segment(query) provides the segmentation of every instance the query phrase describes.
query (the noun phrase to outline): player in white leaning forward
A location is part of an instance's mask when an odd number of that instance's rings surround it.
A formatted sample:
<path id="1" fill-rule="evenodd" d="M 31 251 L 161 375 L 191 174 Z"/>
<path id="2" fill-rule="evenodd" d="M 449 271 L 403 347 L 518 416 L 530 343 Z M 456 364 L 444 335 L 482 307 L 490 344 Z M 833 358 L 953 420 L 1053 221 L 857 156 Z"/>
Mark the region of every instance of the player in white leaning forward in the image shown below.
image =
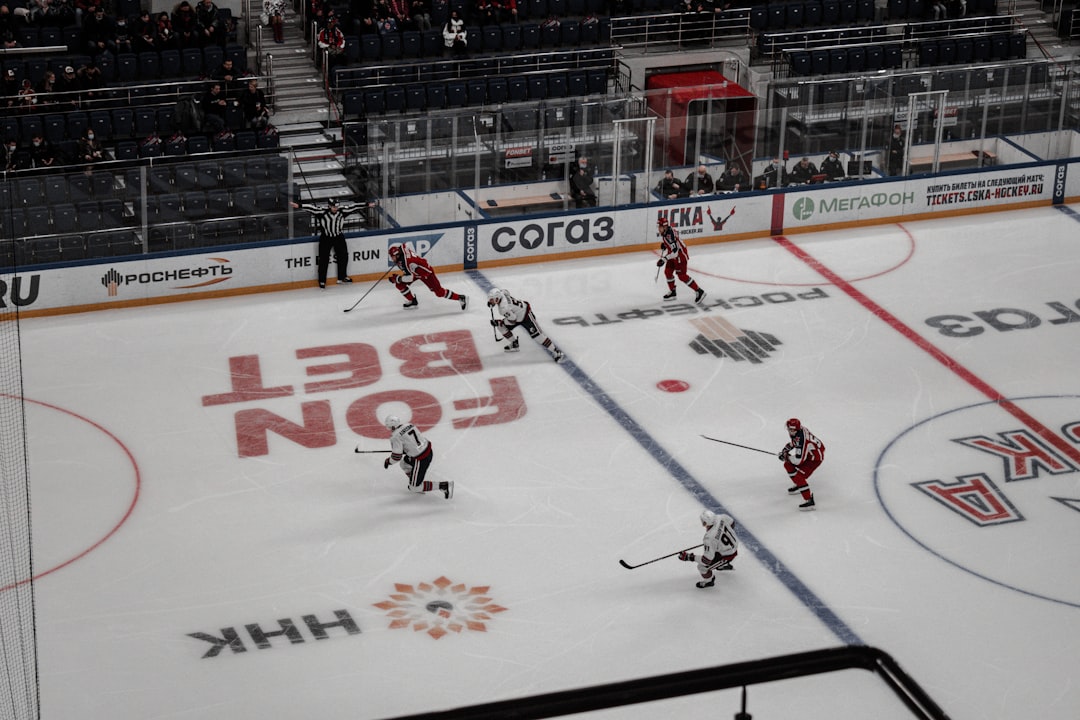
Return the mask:
<path id="1" fill-rule="evenodd" d="M 786 426 L 790 439 L 778 455 L 784 463 L 784 467 L 794 484 L 787 491 L 792 495 L 801 493 L 804 502 L 799 506 L 800 510 L 808 511 L 815 508 L 814 496 L 808 485 L 809 478 L 823 461 L 825 449 L 823 442 L 814 435 L 796 418 L 792 418 L 787 421 Z"/>
<path id="2" fill-rule="evenodd" d="M 660 217 L 657 222 L 657 230 L 661 239 L 660 248 L 661 257 L 657 262 L 657 267 L 663 267 L 668 289 L 668 293 L 664 295 L 663 300 L 676 299 L 676 294 L 675 276 L 695 292 L 694 302 L 699 304 L 706 294 L 687 273 L 688 255 L 688 249 L 679 237 L 677 231 L 671 226 L 665 217 Z"/>
<path id="3" fill-rule="evenodd" d="M 493 287 L 488 294 L 488 306 L 493 309 L 491 324 L 508 342 L 504 347 L 504 352 L 518 352 L 520 342 L 511 330 L 519 325 L 526 329 L 530 337 L 538 342 L 551 353 L 552 358 L 558 363 L 563 360 L 564 354 L 539 327 L 529 303 L 515 298 L 503 289 Z"/>
<path id="4" fill-rule="evenodd" d="M 714 586 L 715 582 L 714 571 L 732 570 L 732 562 L 737 555 L 738 541 L 734 531 L 735 521 L 727 514 L 717 514 L 707 509 L 702 511 L 699 519 L 706 530 L 703 540 L 703 548 L 699 558 L 692 552 L 683 551 L 679 553 L 679 559 L 685 561 L 697 561 L 697 568 L 702 578 L 695 586 L 703 589 Z"/>
<path id="5" fill-rule="evenodd" d="M 390 431 L 391 454 L 384 462 L 384 468 L 388 469 L 393 463 L 399 463 L 409 480 L 408 490 L 417 493 L 427 493 L 436 489 L 434 482 L 425 480 L 425 476 L 434 456 L 432 445 L 412 423 L 404 423 L 396 416 L 388 414 L 383 423 Z M 445 499 L 453 497 L 454 481 L 438 482 L 437 490 L 443 492 Z"/>

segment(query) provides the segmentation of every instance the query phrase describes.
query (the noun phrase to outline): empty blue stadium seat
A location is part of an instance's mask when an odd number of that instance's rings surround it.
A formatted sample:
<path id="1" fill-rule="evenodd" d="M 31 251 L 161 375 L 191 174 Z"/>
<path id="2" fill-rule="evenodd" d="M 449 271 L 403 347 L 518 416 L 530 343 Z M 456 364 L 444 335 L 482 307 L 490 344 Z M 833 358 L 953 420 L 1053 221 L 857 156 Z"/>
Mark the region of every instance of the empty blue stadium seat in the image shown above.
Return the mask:
<path id="1" fill-rule="evenodd" d="M 805 5 L 801 2 L 793 1 L 785 4 L 785 26 L 789 28 L 802 27 L 805 22 Z"/>
<path id="2" fill-rule="evenodd" d="M 587 88 L 589 94 L 606 94 L 607 90 L 607 76 L 605 70 L 601 69 L 587 69 Z"/>
<path id="3" fill-rule="evenodd" d="M 811 74 L 811 68 L 810 53 L 803 51 L 790 53 L 789 58 L 791 73 L 794 76 L 807 76 Z"/>
<path id="4" fill-rule="evenodd" d="M 399 85 L 394 85 L 386 88 L 385 93 L 385 109 L 387 113 L 399 113 L 405 110 L 406 106 L 406 94 L 404 88 Z"/>
<path id="5" fill-rule="evenodd" d="M 381 37 L 381 49 L 382 59 L 388 61 L 401 59 L 403 51 L 401 36 L 397 33 L 387 33 Z"/>
<path id="6" fill-rule="evenodd" d="M 534 22 L 521 23 L 521 48 L 528 50 L 539 49 L 541 42 L 541 37 L 540 26 Z"/>
<path id="7" fill-rule="evenodd" d="M 423 46 L 423 35 L 418 31 L 412 30 L 402 31 L 402 40 L 401 45 L 403 57 L 413 59 L 422 57 L 424 55 Z"/>
<path id="8" fill-rule="evenodd" d="M 498 104 L 504 103 L 509 101 L 509 97 L 508 80 L 503 77 L 493 77 L 487 79 L 487 96 L 488 102 Z"/>
<path id="9" fill-rule="evenodd" d="M 362 91 L 362 96 L 363 114 L 368 116 L 375 115 L 382 115 L 385 111 L 385 90 L 381 88 L 369 88 Z"/>
<path id="10" fill-rule="evenodd" d="M 453 108 L 465 107 L 468 103 L 468 90 L 465 81 L 450 81 L 446 83 L 446 88 L 447 106 Z"/>
<path id="11" fill-rule="evenodd" d="M 427 105 L 427 109 L 441 109 L 446 107 L 446 87 L 444 83 L 440 82 L 431 82 L 426 85 Z"/>
<path id="12" fill-rule="evenodd" d="M 934 39 L 920 41 L 917 48 L 917 62 L 920 67 L 934 66 L 938 64 L 939 52 L 939 45 L 938 40 Z"/>
<path id="13" fill-rule="evenodd" d="M 529 100 L 528 82 L 524 76 L 513 76 L 507 79 L 508 102 L 523 102 Z"/>

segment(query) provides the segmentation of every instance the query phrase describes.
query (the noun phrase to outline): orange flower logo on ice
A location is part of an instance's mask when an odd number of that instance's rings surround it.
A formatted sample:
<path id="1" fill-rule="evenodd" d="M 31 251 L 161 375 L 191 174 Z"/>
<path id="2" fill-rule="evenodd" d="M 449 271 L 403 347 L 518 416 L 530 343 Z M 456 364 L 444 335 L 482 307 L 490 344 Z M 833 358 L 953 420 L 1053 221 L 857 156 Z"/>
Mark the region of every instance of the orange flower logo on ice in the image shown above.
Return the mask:
<path id="1" fill-rule="evenodd" d="M 454 584 L 445 577 L 440 577 L 431 583 L 420 583 L 415 586 L 401 583 L 395 583 L 395 593 L 390 595 L 390 599 L 373 604 L 386 612 L 391 621 L 389 627 L 393 629 L 410 627 L 416 632 L 425 632 L 437 640 L 451 632 L 460 633 L 464 630 L 487 632 L 486 622 L 495 614 L 507 609 L 492 602 L 488 596 L 489 586 L 468 587 L 464 584 Z"/>

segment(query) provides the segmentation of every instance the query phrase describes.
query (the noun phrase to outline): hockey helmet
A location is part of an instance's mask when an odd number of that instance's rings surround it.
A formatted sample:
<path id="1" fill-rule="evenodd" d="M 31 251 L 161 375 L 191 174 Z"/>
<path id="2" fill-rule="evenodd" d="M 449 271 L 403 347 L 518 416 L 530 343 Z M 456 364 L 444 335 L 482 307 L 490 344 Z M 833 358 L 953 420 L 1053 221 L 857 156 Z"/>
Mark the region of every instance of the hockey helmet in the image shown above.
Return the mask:
<path id="1" fill-rule="evenodd" d="M 667 218 L 663 216 L 660 216 L 657 221 L 657 225 L 661 227 L 665 227 L 669 224 Z"/>
<path id="2" fill-rule="evenodd" d="M 493 287 L 488 293 L 488 306 L 495 306 L 504 296 L 504 291 L 497 287 Z"/>
<path id="3" fill-rule="evenodd" d="M 384 420 L 385 427 L 391 431 L 399 427 L 403 424 L 401 420 L 398 416 L 394 415 L 387 415 Z"/>
<path id="4" fill-rule="evenodd" d="M 801 427 L 801 423 L 799 419 L 795 418 L 792 418 L 787 421 L 786 425 L 789 435 L 793 435 L 799 431 Z"/>
<path id="5" fill-rule="evenodd" d="M 388 253 L 391 259 L 396 260 L 403 255 L 402 245 L 398 244 L 392 244 L 389 248 Z"/>
<path id="6" fill-rule="evenodd" d="M 717 516 L 713 511 L 706 509 L 701 512 L 700 519 L 702 525 L 708 528 L 713 527 L 717 521 Z"/>

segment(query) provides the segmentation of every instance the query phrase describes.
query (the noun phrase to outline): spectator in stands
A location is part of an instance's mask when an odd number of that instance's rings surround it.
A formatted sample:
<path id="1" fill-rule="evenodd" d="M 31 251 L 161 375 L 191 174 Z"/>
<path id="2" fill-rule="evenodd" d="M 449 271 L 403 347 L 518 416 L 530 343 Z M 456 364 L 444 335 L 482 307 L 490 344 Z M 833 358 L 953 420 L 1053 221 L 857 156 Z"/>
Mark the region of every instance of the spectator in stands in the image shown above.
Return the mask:
<path id="1" fill-rule="evenodd" d="M 14 37 L 14 22 L 15 18 L 7 4 L 0 4 L 0 35 Z"/>
<path id="2" fill-rule="evenodd" d="M 675 199 L 687 196 L 688 192 L 685 191 L 681 182 L 675 179 L 673 171 L 669 169 L 664 172 L 663 178 L 657 185 L 657 193 L 662 197 L 668 199 Z"/>
<path id="3" fill-rule="evenodd" d="M 765 170 L 762 176 L 763 183 L 757 183 L 759 189 L 784 187 L 788 184 L 789 180 L 788 172 L 782 163 L 780 157 L 774 157 L 769 165 Z"/>
<path id="4" fill-rule="evenodd" d="M 240 89 L 239 79 L 241 74 L 231 57 L 225 56 L 220 65 L 209 73 L 209 78 L 217 81 L 221 83 L 224 92 L 227 97 L 233 97 Z"/>
<path id="5" fill-rule="evenodd" d="M 134 39 L 134 43 L 136 52 L 148 52 L 159 50 L 158 44 L 157 23 L 152 17 L 149 11 L 144 9 L 133 23 L 132 32 Z"/>
<path id="6" fill-rule="evenodd" d="M 78 106 L 80 101 L 79 93 L 82 89 L 79 79 L 73 66 L 67 64 L 61 74 L 56 80 L 55 85 L 55 91 L 62 94 L 58 96 L 58 102 L 64 105 L 73 106 Z"/>
<path id="7" fill-rule="evenodd" d="M 46 70 L 43 74 L 42 78 L 36 89 L 39 100 L 39 105 L 43 106 L 56 104 L 57 98 L 53 95 L 56 91 L 56 73 L 51 70 Z"/>
<path id="8" fill-rule="evenodd" d="M 21 85 L 14 69 L 9 69 L 4 73 L 2 81 L 0 81 L 0 95 L 6 108 L 12 108 L 16 107 L 18 100 L 18 95 Z"/>
<path id="9" fill-rule="evenodd" d="M 893 133 L 890 139 L 888 150 L 888 174 L 892 176 L 898 176 L 903 174 L 905 149 L 905 140 L 903 136 L 903 131 L 900 124 L 894 125 Z"/>
<path id="10" fill-rule="evenodd" d="M 199 46 L 198 22 L 193 8 L 187 0 L 182 0 L 173 12 L 172 19 L 172 25 L 177 38 L 178 45 L 182 48 L 191 48 Z"/>
<path id="11" fill-rule="evenodd" d="M 227 128 L 226 117 L 227 100 L 220 82 L 212 81 L 202 99 L 201 104 L 204 113 L 203 126 L 203 132 L 215 134 L 222 132 Z"/>
<path id="12" fill-rule="evenodd" d="M 807 157 L 803 157 L 796 163 L 791 172 L 790 178 L 792 183 L 804 184 L 808 184 L 813 176 L 819 174 L 817 166 Z"/>
<path id="13" fill-rule="evenodd" d="M 263 0 L 263 12 L 269 20 L 269 24 L 272 30 L 275 43 L 279 44 L 284 43 L 284 26 L 285 0 Z"/>
<path id="14" fill-rule="evenodd" d="M 845 176 L 846 172 L 838 156 L 837 152 L 833 149 L 823 161 L 820 169 L 823 174 L 825 174 L 828 180 L 833 181 Z"/>
<path id="15" fill-rule="evenodd" d="M 557 15 L 551 12 L 545 20 L 540 23 L 541 29 L 548 28 L 553 28 L 557 29 L 561 28 L 561 22 Z"/>
<path id="16" fill-rule="evenodd" d="M 172 20 L 168 12 L 162 12 L 157 15 L 156 22 L 156 33 L 159 49 L 177 49 L 180 47 L 178 39 L 173 26 Z"/>
<path id="17" fill-rule="evenodd" d="M 200 0 L 195 9 L 195 16 L 202 45 L 225 45 L 225 29 L 217 5 L 211 0 Z"/>
<path id="18" fill-rule="evenodd" d="M 328 59 L 329 68 L 345 60 L 345 37 L 338 26 L 336 18 L 331 17 L 326 26 L 317 35 L 317 45 L 319 49 L 326 52 Z"/>
<path id="19" fill-rule="evenodd" d="M 930 8 L 931 18 L 934 20 L 939 20 L 946 19 L 947 15 L 947 9 L 944 3 L 944 0 L 930 0 Z"/>
<path id="20" fill-rule="evenodd" d="M 29 157 L 25 150 L 19 147 L 16 139 L 10 137 L 3 146 L 3 155 L 2 159 L 4 170 L 8 172 L 23 170 L 30 167 L 30 162 Z"/>
<path id="21" fill-rule="evenodd" d="M 485 26 L 498 24 L 498 12 L 494 4 L 489 0 L 475 0 L 475 5 L 471 17 L 475 24 Z"/>
<path id="22" fill-rule="evenodd" d="M 113 42 L 117 53 L 133 53 L 135 46 L 134 42 L 135 38 L 129 26 L 127 18 L 120 16 L 114 22 L 114 35 Z"/>
<path id="23" fill-rule="evenodd" d="M 715 184 L 714 180 L 704 164 L 700 164 L 696 171 L 688 175 L 683 184 L 689 191 L 690 195 L 699 195 L 712 194 L 715 190 Z"/>
<path id="24" fill-rule="evenodd" d="M 268 111 L 264 92 L 259 88 L 257 79 L 253 78 L 248 80 L 246 87 L 240 94 L 239 101 L 244 114 L 245 124 L 253 128 L 253 121 L 264 114 L 268 117 Z"/>
<path id="25" fill-rule="evenodd" d="M 500 24 L 505 23 L 518 23 L 519 19 L 517 3 L 517 0 L 493 0 L 493 4 L 497 11 L 497 19 Z"/>
<path id="26" fill-rule="evenodd" d="M 96 135 L 92 128 L 87 128 L 83 136 L 79 139 L 77 147 L 77 154 L 79 162 L 94 163 L 99 162 L 105 159 L 105 154 L 104 147 L 101 141 Z"/>
<path id="27" fill-rule="evenodd" d="M 468 31 L 465 26 L 464 20 L 460 17 L 457 10 L 452 10 L 449 18 L 444 26 L 442 31 L 445 48 L 453 54 L 457 56 L 462 56 L 467 53 Z"/>
<path id="28" fill-rule="evenodd" d="M 100 97 L 105 87 L 105 81 L 100 67 L 92 57 L 85 66 L 80 67 L 76 74 L 76 82 L 80 91 L 80 104 L 92 103 Z"/>
<path id="29" fill-rule="evenodd" d="M 396 35 L 400 32 L 397 19 L 392 14 L 378 21 L 378 32 L 380 36 L 392 35 Z"/>
<path id="30" fill-rule="evenodd" d="M 44 138 L 41 132 L 36 132 L 33 136 L 29 150 L 31 163 L 31 166 L 35 168 L 44 168 L 53 167 L 57 162 L 55 151 L 51 143 Z"/>
<path id="31" fill-rule="evenodd" d="M 36 109 L 38 102 L 37 93 L 30 78 L 24 78 L 18 93 L 17 107 L 24 112 L 30 112 Z"/>
<path id="32" fill-rule="evenodd" d="M 410 27 L 409 8 L 409 4 L 408 0 L 388 0 L 389 14 L 394 20 L 395 27 L 399 31 Z"/>
<path id="33" fill-rule="evenodd" d="M 411 0 L 409 8 L 409 18 L 415 28 L 420 31 L 423 32 L 433 29 L 432 20 L 430 7 L 427 0 Z"/>
<path id="34" fill-rule="evenodd" d="M 726 166 L 725 171 L 721 174 L 717 184 L 718 189 L 724 191 L 741 191 L 750 189 L 750 178 L 742 172 L 741 166 L 736 162 L 729 162 Z"/>
<path id="35" fill-rule="evenodd" d="M 106 51 L 116 53 L 115 39 L 116 35 L 114 24 L 111 18 L 106 16 L 104 8 L 100 5 L 95 7 L 93 13 L 88 17 L 84 18 L 82 33 L 85 46 L 88 54 L 95 55 Z"/>
<path id="36" fill-rule="evenodd" d="M 579 159 L 569 178 L 570 194 L 577 208 L 595 207 L 597 203 L 597 196 L 594 187 L 594 173 L 589 163 L 587 156 L 582 155 Z"/>

